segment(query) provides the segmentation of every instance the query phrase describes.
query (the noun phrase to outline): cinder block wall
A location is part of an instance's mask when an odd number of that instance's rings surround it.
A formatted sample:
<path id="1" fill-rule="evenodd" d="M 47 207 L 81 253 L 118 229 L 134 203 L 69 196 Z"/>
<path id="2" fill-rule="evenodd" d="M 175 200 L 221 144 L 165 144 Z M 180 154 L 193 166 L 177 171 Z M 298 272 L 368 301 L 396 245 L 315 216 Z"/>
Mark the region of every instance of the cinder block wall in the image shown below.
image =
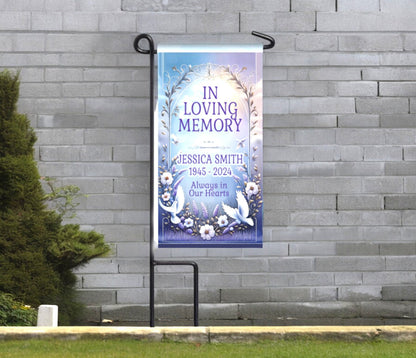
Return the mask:
<path id="1" fill-rule="evenodd" d="M 97 260 L 78 270 L 80 298 L 91 307 L 84 321 L 97 322 L 103 319 L 145 324 L 148 319 L 149 151 L 148 84 L 148 57 L 134 52 L 132 44 L 136 34 L 144 32 L 151 33 L 156 42 L 243 42 L 258 41 L 249 34 L 254 29 L 275 36 L 277 47 L 265 53 L 264 81 L 265 223 L 264 249 L 161 249 L 156 251 L 156 258 L 194 259 L 200 266 L 201 324 L 372 324 L 415 323 L 416 277 L 416 0 L 239 0 L 0 0 L 0 68 L 20 69 L 22 82 L 19 110 L 28 114 L 38 134 L 36 157 L 42 175 L 56 177 L 59 183 L 78 185 L 88 197 L 82 200 L 76 221 L 103 233 L 114 248 L 112 256 Z M 165 324 L 189 324 L 192 317 L 192 271 L 179 267 L 158 267 L 156 281 L 157 319 L 163 319 Z"/>

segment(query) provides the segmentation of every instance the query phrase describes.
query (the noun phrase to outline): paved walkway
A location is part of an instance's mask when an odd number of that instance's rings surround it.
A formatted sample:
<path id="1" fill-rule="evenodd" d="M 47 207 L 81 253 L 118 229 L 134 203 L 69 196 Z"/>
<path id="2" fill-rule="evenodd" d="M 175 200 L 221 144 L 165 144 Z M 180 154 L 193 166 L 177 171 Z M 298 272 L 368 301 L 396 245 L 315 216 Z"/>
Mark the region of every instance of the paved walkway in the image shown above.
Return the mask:
<path id="1" fill-rule="evenodd" d="M 327 340 L 363 341 L 379 339 L 393 341 L 416 340 L 416 326 L 303 326 L 281 327 L 262 326 L 244 327 L 159 327 L 152 328 L 148 327 L 92 327 L 78 326 L 76 327 L 0 327 L 0 340 L 23 339 L 44 339 L 49 338 L 66 339 L 95 338 L 101 339 L 120 338 L 126 338 L 155 341 L 169 340 L 173 341 L 207 343 L 222 342 L 233 342 L 303 338 L 313 338 Z"/>

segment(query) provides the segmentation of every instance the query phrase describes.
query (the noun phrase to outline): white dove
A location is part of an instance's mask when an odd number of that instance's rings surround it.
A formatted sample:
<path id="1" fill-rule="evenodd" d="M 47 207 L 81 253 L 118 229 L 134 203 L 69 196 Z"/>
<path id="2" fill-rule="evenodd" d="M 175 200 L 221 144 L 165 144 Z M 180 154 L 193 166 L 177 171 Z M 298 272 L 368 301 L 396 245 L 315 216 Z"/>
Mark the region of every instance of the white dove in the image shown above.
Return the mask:
<path id="1" fill-rule="evenodd" d="M 182 211 L 184 206 L 185 200 L 184 192 L 181 186 L 178 186 L 177 191 L 177 195 L 176 193 L 175 199 L 171 206 L 166 206 L 159 200 L 159 204 L 163 209 L 171 214 L 171 222 L 175 224 L 177 224 L 181 222 L 180 218 L 176 215 L 178 214 Z"/>
<path id="2" fill-rule="evenodd" d="M 249 212 L 249 207 L 247 201 L 241 192 L 237 192 L 237 200 L 238 208 L 233 208 L 223 203 L 222 205 L 223 209 L 227 215 L 234 219 L 239 224 L 243 222 L 243 223 L 247 223 L 248 225 L 253 226 L 254 224 L 253 220 L 250 218 L 248 218 Z"/>

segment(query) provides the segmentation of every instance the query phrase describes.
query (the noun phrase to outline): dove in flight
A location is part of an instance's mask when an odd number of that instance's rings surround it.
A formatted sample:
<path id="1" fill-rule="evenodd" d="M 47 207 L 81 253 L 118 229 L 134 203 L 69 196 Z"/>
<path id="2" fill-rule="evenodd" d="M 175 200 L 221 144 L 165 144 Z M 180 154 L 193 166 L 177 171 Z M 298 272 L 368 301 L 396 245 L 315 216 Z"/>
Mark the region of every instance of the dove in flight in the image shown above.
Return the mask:
<path id="1" fill-rule="evenodd" d="M 253 220 L 250 218 L 248 218 L 249 212 L 249 207 L 247 201 L 241 192 L 237 192 L 237 202 L 238 206 L 237 208 L 233 208 L 223 203 L 222 206 L 225 213 L 232 218 L 239 224 L 242 223 L 246 223 L 251 226 L 255 225 L 254 224 Z"/>
<path id="2" fill-rule="evenodd" d="M 162 208 L 163 209 L 171 214 L 171 221 L 173 224 L 177 224 L 181 222 L 180 218 L 176 215 L 178 214 L 182 211 L 184 206 L 185 200 L 184 192 L 181 186 L 178 186 L 177 191 L 177 195 L 176 193 L 175 199 L 171 206 L 166 206 L 162 203 L 160 199 L 159 200 L 159 204 Z"/>

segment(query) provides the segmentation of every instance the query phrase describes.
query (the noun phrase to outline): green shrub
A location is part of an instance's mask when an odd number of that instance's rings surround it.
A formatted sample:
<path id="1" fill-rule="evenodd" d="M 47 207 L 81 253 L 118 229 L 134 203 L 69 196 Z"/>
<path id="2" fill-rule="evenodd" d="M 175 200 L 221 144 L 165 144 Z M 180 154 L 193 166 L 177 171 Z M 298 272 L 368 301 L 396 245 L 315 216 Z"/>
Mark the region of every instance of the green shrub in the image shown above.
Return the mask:
<path id="1" fill-rule="evenodd" d="M 2 270 L 0 277 L 0 291 L 13 294 L 16 298 L 34 306 L 41 304 L 58 304 L 60 324 L 68 324 L 74 319 L 79 306 L 75 301 L 75 277 L 70 270 L 86 263 L 93 258 L 104 255 L 109 251 L 109 246 L 104 241 L 103 235 L 93 232 L 82 232 L 79 226 L 73 224 L 63 225 L 62 221 L 66 212 L 75 208 L 72 200 L 77 191 L 73 189 L 57 189 L 55 194 L 46 194 L 42 188 L 36 162 L 33 158 L 33 145 L 37 139 L 26 116 L 16 113 L 16 103 L 18 99 L 19 87 L 18 76 L 3 70 L 0 74 L 0 228 L 0 266 Z M 48 209 L 44 200 L 55 200 L 57 211 Z"/>
<path id="2" fill-rule="evenodd" d="M 0 326 L 31 326 L 36 324 L 37 316 L 37 311 L 31 307 L 20 302 L 14 299 L 13 295 L 0 292 Z"/>

